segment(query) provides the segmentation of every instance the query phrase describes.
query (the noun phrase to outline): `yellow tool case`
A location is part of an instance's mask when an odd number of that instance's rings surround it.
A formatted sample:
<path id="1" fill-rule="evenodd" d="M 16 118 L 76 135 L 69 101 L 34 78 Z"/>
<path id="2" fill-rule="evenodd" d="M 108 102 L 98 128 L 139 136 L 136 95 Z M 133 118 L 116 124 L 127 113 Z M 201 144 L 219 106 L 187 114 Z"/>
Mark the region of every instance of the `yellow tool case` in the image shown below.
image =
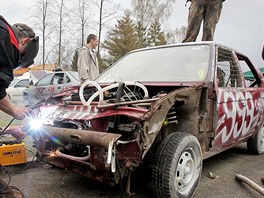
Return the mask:
<path id="1" fill-rule="evenodd" d="M 26 163 L 27 161 L 26 148 L 24 143 L 17 143 L 15 144 L 4 144 L 0 145 L 0 163 L 3 167 L 4 166 L 19 164 Z"/>

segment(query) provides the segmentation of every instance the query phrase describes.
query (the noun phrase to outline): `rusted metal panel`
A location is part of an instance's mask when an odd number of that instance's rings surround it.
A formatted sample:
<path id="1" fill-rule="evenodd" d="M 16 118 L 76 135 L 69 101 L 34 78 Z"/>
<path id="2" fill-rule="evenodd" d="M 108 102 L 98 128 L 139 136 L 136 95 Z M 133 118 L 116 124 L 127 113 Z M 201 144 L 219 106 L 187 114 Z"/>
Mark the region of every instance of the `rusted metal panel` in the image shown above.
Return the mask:
<path id="1" fill-rule="evenodd" d="M 108 148 L 109 142 L 112 140 L 116 141 L 117 139 L 121 137 L 121 135 L 119 134 L 100 132 L 98 132 L 86 130 L 70 129 L 66 128 L 50 127 L 45 126 L 43 130 L 45 131 L 45 135 L 58 138 L 60 141 L 71 142 L 79 144 L 88 145 L 98 147 Z"/>
<path id="2" fill-rule="evenodd" d="M 62 105 L 64 106 L 57 107 L 56 111 L 52 110 L 55 108 L 53 106 L 49 106 L 41 107 L 43 114 L 45 114 L 45 112 L 49 112 L 49 109 L 52 109 L 51 113 L 48 114 L 46 118 L 50 119 L 59 120 L 87 120 L 87 121 L 99 118 L 112 116 L 117 115 L 123 115 L 133 117 L 139 119 L 141 119 L 143 114 L 147 112 L 148 110 L 144 108 L 140 108 L 122 107 L 122 106 L 117 109 L 109 109 L 109 106 L 107 110 L 105 110 L 103 106 L 100 110 L 96 109 L 93 105 L 90 109 L 86 106 L 80 105 Z M 156 99 L 152 101 L 156 101 L 158 99 Z"/>
<path id="3" fill-rule="evenodd" d="M 185 104 L 192 103 L 192 105 L 190 105 L 190 110 L 191 112 L 195 112 L 195 107 L 198 108 L 199 106 L 199 100 L 198 100 L 201 90 L 201 88 L 194 87 L 196 88 L 184 88 L 174 91 L 163 97 L 159 100 L 155 102 L 151 110 L 144 115 L 145 120 L 143 128 L 144 128 L 144 134 L 142 134 L 142 139 L 144 150 L 143 156 L 141 157 L 144 157 L 156 138 L 160 131 L 163 125 L 163 123 L 170 109 L 174 106 L 176 101 L 182 101 L 184 105 Z M 196 114 L 192 114 L 188 113 L 188 115 L 183 115 L 183 114 L 180 116 L 188 116 L 189 118 L 187 119 L 191 120 L 190 125 L 186 126 L 190 129 L 194 129 L 195 130 L 190 130 L 191 133 L 197 133 L 198 128 L 198 124 L 197 113 Z"/>
<path id="4" fill-rule="evenodd" d="M 95 166 L 89 163 L 81 162 L 63 158 L 61 157 L 55 156 L 49 157 L 51 156 L 47 156 L 43 159 L 49 163 L 55 166 L 60 168 L 78 173 L 88 178 L 90 178 L 104 183 L 112 186 L 116 184 L 120 181 L 119 173 L 118 172 L 114 173 L 112 173 L 109 171 L 105 171 L 98 169 L 95 168 Z"/>

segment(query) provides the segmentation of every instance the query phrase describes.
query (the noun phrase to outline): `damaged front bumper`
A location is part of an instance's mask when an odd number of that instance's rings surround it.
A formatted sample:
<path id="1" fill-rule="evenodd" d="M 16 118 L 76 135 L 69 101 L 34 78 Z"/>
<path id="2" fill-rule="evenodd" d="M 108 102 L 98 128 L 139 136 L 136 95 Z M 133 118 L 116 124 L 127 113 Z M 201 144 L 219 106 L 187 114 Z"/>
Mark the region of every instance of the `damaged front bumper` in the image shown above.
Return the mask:
<path id="1" fill-rule="evenodd" d="M 138 140 L 138 138 L 128 141 L 120 141 L 121 135 L 119 134 L 96 131 L 64 128 L 45 126 L 42 129 L 42 135 L 37 137 L 39 156 L 49 163 L 57 167 L 76 172 L 86 177 L 93 179 L 112 185 L 119 183 L 121 178 L 125 177 L 128 172 L 138 166 L 141 162 L 142 150 Z"/>

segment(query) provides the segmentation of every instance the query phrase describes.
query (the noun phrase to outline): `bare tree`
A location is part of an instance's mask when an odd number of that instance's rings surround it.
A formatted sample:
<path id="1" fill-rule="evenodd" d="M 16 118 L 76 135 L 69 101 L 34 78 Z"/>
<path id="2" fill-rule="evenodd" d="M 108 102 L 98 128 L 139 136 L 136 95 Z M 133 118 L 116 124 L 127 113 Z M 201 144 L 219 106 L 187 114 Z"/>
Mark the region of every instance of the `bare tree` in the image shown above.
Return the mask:
<path id="1" fill-rule="evenodd" d="M 185 37 L 187 28 L 185 27 L 187 26 L 183 26 L 179 28 L 177 28 L 173 31 L 168 31 L 166 34 L 166 39 L 168 44 L 178 43 L 182 42 Z"/>
<path id="2" fill-rule="evenodd" d="M 48 58 L 49 52 L 46 55 L 46 42 L 48 38 L 51 33 L 51 30 L 48 31 L 48 27 L 50 23 L 49 24 L 48 17 L 50 5 L 50 0 L 37 0 L 36 2 L 35 0 L 35 4 L 33 7 L 33 13 L 34 11 L 33 17 L 34 15 L 33 19 L 35 23 L 35 29 L 38 31 L 40 31 L 40 37 L 42 41 L 41 43 L 42 45 L 42 61 L 43 69 L 45 69 L 45 65 Z"/>
<path id="3" fill-rule="evenodd" d="M 78 3 L 77 7 L 73 12 L 74 17 L 73 18 L 74 24 L 76 24 L 80 25 L 80 30 L 78 27 L 77 30 L 80 31 L 81 29 L 81 44 L 79 45 L 83 46 L 85 43 L 85 28 L 91 24 L 92 16 L 93 14 L 92 9 L 93 11 L 91 4 L 92 6 L 91 1 L 87 0 L 79 0 Z"/>
<path id="4" fill-rule="evenodd" d="M 184 39 L 185 38 L 187 29 L 186 26 L 182 26 L 181 28 L 176 28 L 175 32 L 177 40 L 177 42 L 182 42 Z"/>
<path id="5" fill-rule="evenodd" d="M 67 5 L 69 2 L 69 0 L 54 0 L 54 8 L 53 13 L 58 16 L 54 18 L 56 20 L 55 24 L 58 20 L 58 24 L 56 24 L 57 34 L 58 32 L 57 38 L 58 41 L 57 48 L 56 52 L 58 57 L 57 60 L 58 65 L 61 66 L 62 61 L 63 57 L 62 53 L 66 51 L 62 49 L 64 48 L 63 44 L 63 39 L 65 35 L 64 34 L 67 28 L 65 27 L 70 24 L 66 23 L 69 19 L 68 18 L 70 11 Z"/>
<path id="6" fill-rule="evenodd" d="M 117 18 L 117 14 L 120 6 L 119 4 L 114 4 L 113 1 L 107 0 L 100 0 L 99 4 L 97 0 L 93 0 L 94 5 L 99 9 L 99 14 L 98 31 L 98 52 L 96 53 L 100 53 L 101 47 L 101 41 L 102 29 L 109 21 L 114 19 Z"/>
<path id="7" fill-rule="evenodd" d="M 133 14 L 136 18 L 136 21 L 140 23 L 141 24 L 143 28 L 148 28 L 150 24 L 154 19 L 162 22 L 168 18 L 171 15 L 172 11 L 172 5 L 177 0 L 132 0 L 132 4 Z"/>
<path id="8" fill-rule="evenodd" d="M 99 0 L 101 1 L 100 4 L 100 8 L 99 6 L 100 11 L 99 18 L 99 24 L 98 39 L 99 37 L 98 42 L 98 55 L 100 51 L 101 34 L 102 28 L 102 24 L 103 10 L 103 4 L 104 0 Z"/>

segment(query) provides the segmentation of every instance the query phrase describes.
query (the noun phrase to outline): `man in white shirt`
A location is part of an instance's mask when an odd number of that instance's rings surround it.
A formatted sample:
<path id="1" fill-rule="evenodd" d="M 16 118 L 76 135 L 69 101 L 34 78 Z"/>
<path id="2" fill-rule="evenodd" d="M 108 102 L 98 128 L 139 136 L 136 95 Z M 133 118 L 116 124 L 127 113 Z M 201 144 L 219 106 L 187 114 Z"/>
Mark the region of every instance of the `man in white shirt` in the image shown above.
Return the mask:
<path id="1" fill-rule="evenodd" d="M 83 83 L 88 80 L 91 81 L 95 80 L 99 75 L 99 69 L 98 62 L 95 51 L 93 50 L 97 47 L 98 43 L 97 36 L 93 34 L 89 34 L 87 38 L 87 44 L 80 49 L 78 57 L 78 62 L 77 64 L 79 76 L 81 83 Z"/>

